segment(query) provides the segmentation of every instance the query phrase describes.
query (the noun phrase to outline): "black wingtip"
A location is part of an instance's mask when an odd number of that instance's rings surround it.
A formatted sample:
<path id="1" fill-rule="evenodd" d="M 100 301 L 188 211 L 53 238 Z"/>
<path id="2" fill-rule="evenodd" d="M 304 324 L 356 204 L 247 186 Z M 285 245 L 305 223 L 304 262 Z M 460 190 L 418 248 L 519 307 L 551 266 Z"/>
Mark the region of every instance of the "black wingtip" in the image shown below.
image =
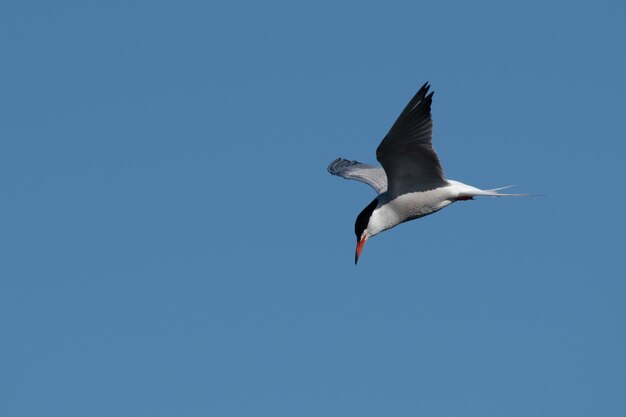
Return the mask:
<path id="1" fill-rule="evenodd" d="M 425 96 L 428 92 L 431 86 L 430 85 L 428 81 L 422 85 L 418 91 L 417 95 Z"/>
<path id="2" fill-rule="evenodd" d="M 428 81 L 424 83 L 424 85 L 420 88 L 419 92 L 423 90 L 424 96 L 429 97 L 425 95 L 429 92 L 429 91 L 431 88 L 429 81 Z M 431 98 L 433 93 L 434 95 L 434 91 L 431 91 L 429 95 Z"/>

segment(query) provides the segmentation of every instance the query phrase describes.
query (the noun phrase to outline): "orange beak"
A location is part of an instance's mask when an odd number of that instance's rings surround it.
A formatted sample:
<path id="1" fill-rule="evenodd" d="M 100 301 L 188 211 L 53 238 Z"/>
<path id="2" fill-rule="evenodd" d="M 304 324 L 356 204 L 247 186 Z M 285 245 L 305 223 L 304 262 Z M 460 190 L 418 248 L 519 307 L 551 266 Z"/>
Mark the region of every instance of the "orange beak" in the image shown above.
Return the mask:
<path id="1" fill-rule="evenodd" d="M 367 239 L 367 237 L 365 236 L 361 238 L 357 244 L 355 256 L 355 266 L 357 263 L 364 245 Z"/>

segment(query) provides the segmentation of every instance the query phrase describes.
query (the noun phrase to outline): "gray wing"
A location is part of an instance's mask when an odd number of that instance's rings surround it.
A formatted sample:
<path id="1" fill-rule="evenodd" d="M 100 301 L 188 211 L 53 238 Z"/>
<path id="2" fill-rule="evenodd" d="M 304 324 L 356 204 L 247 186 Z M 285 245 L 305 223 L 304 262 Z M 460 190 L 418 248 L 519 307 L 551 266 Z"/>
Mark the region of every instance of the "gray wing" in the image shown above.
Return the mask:
<path id="1" fill-rule="evenodd" d="M 432 146 L 432 129 L 431 106 L 433 93 L 427 94 L 430 87 L 426 82 L 407 105 L 379 146 L 376 152 L 377 158 L 386 172 L 389 182 L 389 194 L 397 196 L 408 192 L 423 191 L 440 187 L 447 184 L 444 178 L 444 174 L 437 155 Z"/>
<path id="2" fill-rule="evenodd" d="M 339 176 L 344 178 L 357 180 L 365 183 L 371 186 L 379 195 L 387 190 L 387 177 L 383 168 L 361 163 L 356 161 L 352 161 L 341 158 L 338 158 L 330 163 L 327 169 L 330 174 Z"/>

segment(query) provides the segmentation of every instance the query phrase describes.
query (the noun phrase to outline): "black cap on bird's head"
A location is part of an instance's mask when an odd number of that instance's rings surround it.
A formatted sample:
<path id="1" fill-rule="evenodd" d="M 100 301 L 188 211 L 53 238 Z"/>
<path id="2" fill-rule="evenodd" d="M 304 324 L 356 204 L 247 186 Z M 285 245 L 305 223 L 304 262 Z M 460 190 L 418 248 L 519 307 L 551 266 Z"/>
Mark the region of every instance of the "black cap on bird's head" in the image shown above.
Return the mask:
<path id="1" fill-rule="evenodd" d="M 357 217 L 355 224 L 355 232 L 357 241 L 357 245 L 355 255 L 355 266 L 358 261 L 361 252 L 366 240 L 367 240 L 368 236 L 365 232 L 368 226 L 370 218 L 373 212 L 377 208 L 378 202 L 376 197 L 369 205 L 365 207 Z"/>

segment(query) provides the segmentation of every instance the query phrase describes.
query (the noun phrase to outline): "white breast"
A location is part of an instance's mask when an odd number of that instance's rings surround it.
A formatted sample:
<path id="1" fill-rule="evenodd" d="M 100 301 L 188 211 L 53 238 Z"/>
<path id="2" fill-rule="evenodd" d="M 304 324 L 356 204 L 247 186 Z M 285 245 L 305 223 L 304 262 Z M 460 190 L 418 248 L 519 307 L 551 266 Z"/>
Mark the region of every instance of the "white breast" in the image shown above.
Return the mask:
<path id="1" fill-rule="evenodd" d="M 432 190 L 420 192 L 406 193 L 387 201 L 387 196 L 383 194 L 379 197 L 380 203 L 378 207 L 373 212 L 367 227 L 368 234 L 372 236 L 391 228 L 403 222 L 428 215 L 442 209 L 452 203 L 454 195 L 450 185 Z"/>

